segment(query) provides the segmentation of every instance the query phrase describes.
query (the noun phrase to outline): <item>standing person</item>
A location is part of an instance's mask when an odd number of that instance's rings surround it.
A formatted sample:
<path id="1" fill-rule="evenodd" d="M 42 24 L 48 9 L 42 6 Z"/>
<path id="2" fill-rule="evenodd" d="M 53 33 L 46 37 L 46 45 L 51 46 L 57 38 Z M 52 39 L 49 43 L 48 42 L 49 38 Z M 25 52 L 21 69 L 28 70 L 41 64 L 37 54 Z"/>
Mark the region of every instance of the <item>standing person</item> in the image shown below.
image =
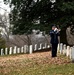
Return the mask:
<path id="1" fill-rule="evenodd" d="M 59 29 L 56 29 L 58 28 L 54 25 L 53 24 L 52 29 L 50 32 L 51 41 L 52 47 L 52 57 L 57 57 L 57 48 L 58 44 L 59 40 L 58 42 L 58 37 L 60 33 L 59 34 Z"/>

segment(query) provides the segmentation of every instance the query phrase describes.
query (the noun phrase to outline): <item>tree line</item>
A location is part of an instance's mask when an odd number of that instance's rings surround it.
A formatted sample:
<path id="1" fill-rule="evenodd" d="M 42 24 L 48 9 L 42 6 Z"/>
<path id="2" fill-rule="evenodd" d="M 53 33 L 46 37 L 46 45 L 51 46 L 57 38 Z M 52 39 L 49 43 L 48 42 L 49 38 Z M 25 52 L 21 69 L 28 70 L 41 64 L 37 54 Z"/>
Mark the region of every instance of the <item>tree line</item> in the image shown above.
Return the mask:
<path id="1" fill-rule="evenodd" d="M 10 7 L 12 8 L 10 15 L 10 22 L 12 26 L 12 30 L 13 34 L 18 34 L 31 33 L 32 29 L 40 29 L 42 31 L 46 31 L 48 34 L 52 24 L 60 25 L 61 28 L 68 27 L 66 26 L 71 26 L 72 24 L 71 30 L 73 34 L 74 29 L 74 25 L 73 27 L 74 21 L 74 0 L 55 0 L 57 1 L 53 3 L 49 0 L 36 0 L 38 1 L 30 0 L 4 0 L 6 4 L 9 3 L 10 3 Z M 38 19 L 40 21 L 41 22 L 37 24 L 35 23 Z"/>

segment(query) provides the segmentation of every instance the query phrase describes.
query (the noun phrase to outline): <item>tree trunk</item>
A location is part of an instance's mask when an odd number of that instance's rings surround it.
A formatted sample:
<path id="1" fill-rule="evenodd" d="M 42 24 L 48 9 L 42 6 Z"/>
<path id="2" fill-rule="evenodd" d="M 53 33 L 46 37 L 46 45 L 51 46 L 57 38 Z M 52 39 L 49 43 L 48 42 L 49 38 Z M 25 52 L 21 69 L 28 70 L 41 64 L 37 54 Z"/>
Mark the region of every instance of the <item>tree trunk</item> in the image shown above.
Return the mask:
<path id="1" fill-rule="evenodd" d="M 66 28 L 63 28 L 60 33 L 60 42 L 68 45 L 66 32 Z"/>

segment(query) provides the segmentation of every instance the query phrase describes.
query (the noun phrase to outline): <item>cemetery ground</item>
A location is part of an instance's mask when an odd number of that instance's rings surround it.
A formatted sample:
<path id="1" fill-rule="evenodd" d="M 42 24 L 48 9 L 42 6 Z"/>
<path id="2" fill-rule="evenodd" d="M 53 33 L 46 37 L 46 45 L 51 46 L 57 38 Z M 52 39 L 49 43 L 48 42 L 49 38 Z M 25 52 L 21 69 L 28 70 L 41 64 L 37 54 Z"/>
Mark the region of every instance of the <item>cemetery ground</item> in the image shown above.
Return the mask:
<path id="1" fill-rule="evenodd" d="M 51 51 L 43 51 L 41 52 L 36 52 L 32 54 L 22 54 L 16 55 L 4 56 L 0 56 L 0 75 L 74 75 L 74 63 L 72 63 L 70 59 L 67 57 L 63 55 L 58 54 L 58 56 L 54 58 L 51 58 Z"/>

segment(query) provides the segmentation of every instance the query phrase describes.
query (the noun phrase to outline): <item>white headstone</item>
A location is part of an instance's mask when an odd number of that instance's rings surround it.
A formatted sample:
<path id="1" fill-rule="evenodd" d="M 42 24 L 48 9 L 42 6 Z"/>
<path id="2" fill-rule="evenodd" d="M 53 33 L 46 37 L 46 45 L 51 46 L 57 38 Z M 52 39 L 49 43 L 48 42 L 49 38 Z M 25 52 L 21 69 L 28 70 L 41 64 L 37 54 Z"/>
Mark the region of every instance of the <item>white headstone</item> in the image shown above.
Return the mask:
<path id="1" fill-rule="evenodd" d="M 47 43 L 45 43 L 45 50 L 47 47 Z"/>
<path id="2" fill-rule="evenodd" d="M 24 51 L 24 47 L 21 47 L 21 53 L 25 52 Z"/>
<path id="3" fill-rule="evenodd" d="M 17 46 L 15 46 L 13 52 L 13 54 L 16 54 L 17 52 Z"/>
<path id="4" fill-rule="evenodd" d="M 71 54 L 72 52 L 72 58 L 71 56 L 73 63 L 74 61 L 74 46 L 73 45 L 72 50 Z"/>
<path id="5" fill-rule="evenodd" d="M 20 48 L 17 48 L 17 53 L 20 53 Z"/>
<path id="6" fill-rule="evenodd" d="M 37 44 L 35 44 L 35 48 L 34 51 L 38 50 L 37 49 Z"/>
<path id="7" fill-rule="evenodd" d="M 9 53 L 11 56 L 12 52 L 12 47 L 10 47 Z"/>
<path id="8" fill-rule="evenodd" d="M 37 49 L 40 50 L 42 49 L 42 42 L 40 45 L 40 48 Z"/>
<path id="9" fill-rule="evenodd" d="M 69 55 L 70 51 L 70 46 L 67 46 L 67 51 L 66 55 L 69 56 L 70 54 Z"/>
<path id="10" fill-rule="evenodd" d="M 72 47 L 70 47 L 70 60 L 72 57 Z"/>
<path id="11" fill-rule="evenodd" d="M 27 48 L 26 50 L 27 46 L 26 48 L 27 45 L 24 45 L 24 53 L 28 53 L 26 52 Z"/>
<path id="12" fill-rule="evenodd" d="M 63 43 L 61 43 L 60 46 L 60 54 L 64 53 L 63 52 Z"/>
<path id="13" fill-rule="evenodd" d="M 57 51 L 58 53 L 60 49 L 60 47 L 59 45 L 61 44 L 58 44 Z"/>
<path id="14" fill-rule="evenodd" d="M 31 55 L 33 52 L 33 47 L 34 46 L 30 45 L 29 52 Z"/>
<path id="15" fill-rule="evenodd" d="M 46 42 L 43 48 L 44 49 L 48 48 L 47 47 L 47 45 Z"/>
<path id="16" fill-rule="evenodd" d="M 66 46 L 64 43 L 63 50 L 63 54 L 66 55 L 66 49 L 67 51 Z"/>
<path id="17" fill-rule="evenodd" d="M 46 46 L 49 48 L 50 48 L 50 45 Z"/>
<path id="18" fill-rule="evenodd" d="M 26 45 L 26 53 L 29 53 L 29 47 L 30 46 Z"/>
<path id="19" fill-rule="evenodd" d="M 5 55 L 9 54 L 8 53 L 8 48 L 5 48 Z"/>
<path id="20" fill-rule="evenodd" d="M 3 54 L 3 49 L 1 49 L 1 57 Z"/>

